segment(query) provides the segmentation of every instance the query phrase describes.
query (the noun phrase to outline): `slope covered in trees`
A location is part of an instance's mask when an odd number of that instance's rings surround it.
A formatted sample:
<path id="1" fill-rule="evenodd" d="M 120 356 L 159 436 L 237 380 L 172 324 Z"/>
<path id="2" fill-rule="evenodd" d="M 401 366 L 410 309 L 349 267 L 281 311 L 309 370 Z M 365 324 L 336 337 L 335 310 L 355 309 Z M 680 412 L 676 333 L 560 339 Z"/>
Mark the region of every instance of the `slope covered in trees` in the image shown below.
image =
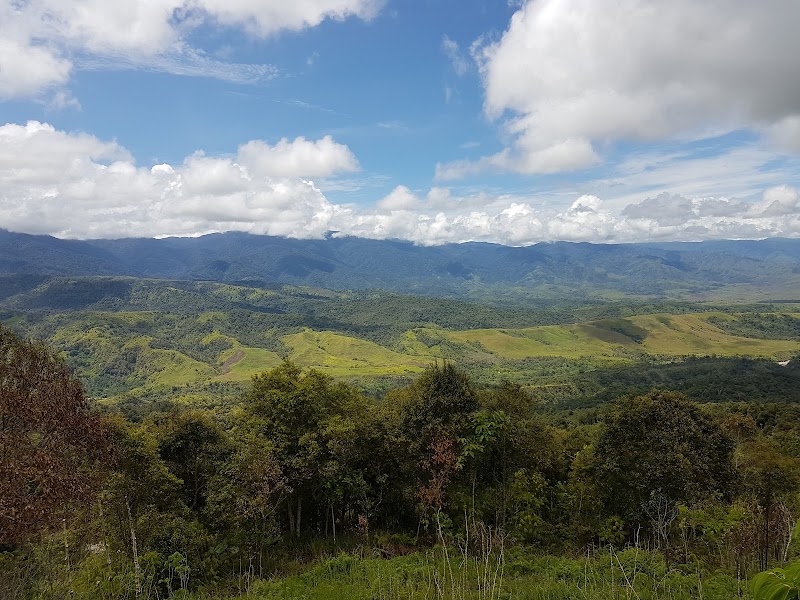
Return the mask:
<path id="1" fill-rule="evenodd" d="M 8 464 L 23 464 L 52 438 L 68 450 L 57 471 L 75 496 L 5 468 L 11 485 L 41 501 L 49 517 L 25 536 L 7 535 L 0 555 L 1 595 L 12 597 L 217 597 L 398 598 L 524 596 L 692 598 L 730 598 L 741 594 L 753 572 L 792 559 L 800 549 L 794 530 L 800 482 L 800 368 L 796 304 L 705 304 L 660 300 L 620 302 L 540 300 L 497 305 L 442 298 L 301 287 L 107 277 L 13 276 L 3 278 L 0 319 L 17 333 L 50 343 L 53 351 L 23 342 L 2 328 L 6 348 L 29 348 L 64 386 L 40 385 L 33 369 L 14 411 L 42 396 L 59 406 L 42 421 L 81 429 L 61 412 L 71 406 L 91 424 L 90 406 L 103 413 L 103 461 L 91 435 L 79 439 L 31 430 Z M 58 353 L 99 404 L 90 403 Z M 22 365 L 9 350 L 6 365 L 13 370 Z M 68 483 L 84 473 L 94 475 L 84 483 Z"/>
<path id="2" fill-rule="evenodd" d="M 585 423 L 549 413 L 518 385 L 480 387 L 451 362 L 430 365 L 416 379 L 376 400 L 315 370 L 285 362 L 254 377 L 232 413 L 178 409 L 152 413 L 139 424 L 110 416 L 103 418 L 113 457 L 98 474 L 99 494 L 77 509 L 54 490 L 43 488 L 37 493 L 65 516 L 60 529 L 35 531 L 26 540 L 8 538 L 0 560 L 2 591 L 8 597 L 170 597 L 195 592 L 225 597 L 239 593 L 254 597 L 333 597 L 348 592 L 354 597 L 484 597 L 498 593 L 602 596 L 683 597 L 731 598 L 753 572 L 788 560 L 800 551 L 793 533 L 800 479 L 800 432 L 787 407 L 773 406 L 779 426 L 762 425 L 737 404 L 700 405 L 674 392 L 659 391 L 616 399 Z M 320 554 L 336 557 L 317 566 L 300 566 Z M 89 455 L 75 454 L 78 470 L 92 463 Z M 27 482 L 25 473 L 6 472 L 12 482 Z M 299 578 L 273 578 L 299 569 L 307 572 Z M 5 361 L 14 363 L 13 351 L 5 350 Z M 22 454 L 36 454 L 36 448 L 20 447 Z M 50 365 L 51 354 L 37 357 Z"/>
<path id="3" fill-rule="evenodd" d="M 10 276 L 5 299 L 0 300 L 0 320 L 24 335 L 46 341 L 60 351 L 94 397 L 138 400 L 170 398 L 206 406 L 233 399 L 253 374 L 277 366 L 285 357 L 377 392 L 407 381 L 434 360 L 456 360 L 477 382 L 497 384 L 505 379 L 528 386 L 540 399 L 556 402 L 593 403 L 612 397 L 614 393 L 647 391 L 637 381 L 656 387 L 666 382 L 704 401 L 725 390 L 731 397 L 778 401 L 780 393 L 794 399 L 796 370 L 775 365 L 800 353 L 795 330 L 800 319 L 791 304 L 715 305 L 678 302 L 536 302 L 501 307 L 441 298 L 401 296 L 382 292 L 338 292 L 313 288 L 259 288 L 214 283 L 105 278 L 31 278 Z M 705 363 L 682 363 L 691 356 L 708 357 Z M 725 385 L 715 381 L 714 371 L 724 373 Z M 734 364 L 724 358 L 739 356 L 746 360 Z"/>
<path id="4" fill-rule="evenodd" d="M 694 244 L 632 244 L 544 243 L 520 248 L 480 243 L 469 243 L 424 247 L 405 242 L 333 236 L 323 240 L 300 240 L 236 233 L 216 234 L 195 238 L 133 239 L 74 241 L 0 231 L 0 273 L 67 276 L 120 275 L 151 278 L 316 286 L 341 290 L 380 289 L 418 295 L 445 296 L 502 301 L 536 297 L 557 298 L 628 297 L 794 299 L 800 282 L 800 241 L 788 239 L 753 241 L 706 242 Z"/>

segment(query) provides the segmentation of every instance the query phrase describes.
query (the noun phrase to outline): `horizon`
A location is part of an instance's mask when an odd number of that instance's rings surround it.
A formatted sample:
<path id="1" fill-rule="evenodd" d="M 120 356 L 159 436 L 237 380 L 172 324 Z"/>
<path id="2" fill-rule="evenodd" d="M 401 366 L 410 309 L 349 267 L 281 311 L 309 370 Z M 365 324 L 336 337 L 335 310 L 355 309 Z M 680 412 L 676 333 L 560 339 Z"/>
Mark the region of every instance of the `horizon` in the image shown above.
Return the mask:
<path id="1" fill-rule="evenodd" d="M 150 240 L 157 241 L 187 239 L 198 239 L 220 235 L 243 235 L 293 241 L 323 241 L 353 239 L 364 241 L 377 242 L 402 243 L 424 248 L 432 248 L 444 246 L 474 244 L 498 246 L 509 248 L 527 248 L 539 245 L 562 244 L 582 244 L 612 246 L 617 245 L 623 246 L 628 245 L 650 246 L 689 244 L 784 241 L 793 242 L 800 242 L 800 235 L 795 237 L 785 236 L 774 236 L 758 238 L 724 238 L 636 241 L 619 241 L 563 240 L 557 239 L 536 241 L 517 245 L 499 242 L 478 240 L 448 241 L 433 243 L 397 238 L 381 238 L 358 236 L 337 231 L 327 232 L 319 237 L 296 237 L 275 235 L 236 230 L 206 232 L 195 234 L 152 236 L 133 236 L 90 238 L 62 237 L 45 233 L 35 234 L 11 230 L 0 227 L 0 232 L 35 237 L 49 238 L 61 241 L 88 242 L 110 242 L 130 240 Z"/>

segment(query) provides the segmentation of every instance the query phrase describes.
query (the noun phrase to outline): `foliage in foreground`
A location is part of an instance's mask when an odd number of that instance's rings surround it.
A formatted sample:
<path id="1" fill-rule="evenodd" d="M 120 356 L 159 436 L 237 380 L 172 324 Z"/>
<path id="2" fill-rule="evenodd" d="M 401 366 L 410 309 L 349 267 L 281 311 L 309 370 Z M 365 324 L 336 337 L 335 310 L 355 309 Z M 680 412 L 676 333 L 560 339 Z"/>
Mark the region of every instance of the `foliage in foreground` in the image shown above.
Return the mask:
<path id="1" fill-rule="evenodd" d="M 755 600 L 796 600 L 800 595 L 800 563 L 796 563 L 783 569 L 779 568 L 757 574 L 753 579 L 751 587 Z"/>
<path id="2" fill-rule="evenodd" d="M 112 452 L 105 462 L 64 446 L 65 455 L 98 480 L 91 493 L 64 503 L 45 486 L 26 488 L 28 474 L 7 467 L 2 474 L 10 489 L 26 489 L 33 500 L 59 504 L 62 522 L 28 522 L 22 535 L 3 537 L 0 596 L 13 598 L 90 597 L 166 598 L 195 593 L 321 598 L 327 585 L 339 597 L 502 597 L 596 597 L 687 598 L 703 589 L 704 597 L 731 597 L 755 571 L 785 563 L 799 553 L 795 531 L 800 474 L 791 421 L 770 431 L 742 412 L 710 411 L 673 392 L 657 391 L 616 400 L 588 422 L 549 419 L 518 385 L 478 390 L 467 375 L 449 363 L 432 365 L 413 382 L 375 401 L 319 372 L 286 362 L 257 377 L 232 413 L 177 411 L 152 414 L 140 424 L 113 417 L 103 423 Z M 2 380 L 1 408 L 36 422 L 50 423 L 49 416 L 34 411 L 43 382 L 11 368 Z M 12 342 L 3 359 L 13 367 L 20 351 L 64 374 L 63 365 L 45 350 Z M 77 383 L 67 377 L 66 385 L 87 422 L 65 421 L 63 427 L 89 431 L 93 420 Z M 20 432 L 34 456 L 43 435 L 33 427 Z M 296 567 L 333 554 L 334 558 L 311 569 Z M 592 553 L 578 560 L 587 547 L 628 548 Z M 1 505 L 6 522 L 15 516 Z M 358 556 L 338 556 L 348 548 Z M 388 587 L 374 588 L 376 578 Z"/>
<path id="3" fill-rule="evenodd" d="M 351 598 L 355 600 L 447 598 L 473 599 L 520 598 L 535 600 L 554 600 L 580 598 L 607 600 L 638 598 L 647 600 L 705 598 L 709 600 L 729 600 L 736 597 L 748 598 L 746 583 L 724 573 L 702 574 L 685 565 L 669 568 L 660 553 L 633 549 L 623 551 L 599 550 L 578 558 L 533 554 L 522 549 L 509 553 L 502 577 L 496 577 L 494 562 L 464 561 L 461 555 L 447 560 L 441 547 L 425 553 L 385 560 L 371 558 L 361 559 L 345 555 L 332 558 L 299 575 L 272 581 L 255 583 L 244 597 L 269 599 L 300 598 L 311 600 L 327 600 L 337 598 Z"/>

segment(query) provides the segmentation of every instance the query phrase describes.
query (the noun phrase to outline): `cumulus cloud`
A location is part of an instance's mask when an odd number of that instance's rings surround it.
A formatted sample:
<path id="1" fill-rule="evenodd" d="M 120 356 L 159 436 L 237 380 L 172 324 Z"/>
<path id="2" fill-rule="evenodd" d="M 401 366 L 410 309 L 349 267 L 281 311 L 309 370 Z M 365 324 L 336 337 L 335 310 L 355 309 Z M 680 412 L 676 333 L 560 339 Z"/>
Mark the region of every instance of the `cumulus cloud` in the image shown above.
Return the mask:
<path id="1" fill-rule="evenodd" d="M 32 46 L 27 40 L 21 41 L 0 38 L 0 100 L 21 96 L 33 95 L 44 89 L 56 85 L 64 84 L 68 79 L 72 68 L 72 64 L 48 48 Z M 0 27 L 0 36 L 4 34 Z"/>
<path id="2" fill-rule="evenodd" d="M 197 4 L 210 16 L 220 22 L 228 25 L 241 26 L 260 36 L 267 36 L 283 29 L 298 30 L 316 26 L 326 19 L 343 20 L 352 16 L 367 19 L 374 17 L 381 5 L 383 0 L 305 0 L 301 2 L 289 2 L 282 0 L 198 0 Z"/>
<path id="3" fill-rule="evenodd" d="M 19 2 L 15 0 L 0 0 L 0 97 L 10 98 L 32 96 L 51 87 L 65 84 L 75 65 L 92 67 L 116 65 L 155 68 L 182 74 L 202 74 L 229 79 L 233 76 L 220 67 L 219 63 L 186 43 L 186 33 L 207 22 L 242 28 L 252 35 L 263 37 L 285 30 L 299 30 L 317 25 L 327 19 L 341 20 L 350 17 L 368 19 L 375 16 L 383 0 L 306 0 L 302 2 L 287 2 L 283 0 L 134 0 L 39 0 L 35 2 Z M 247 76 L 262 78 L 274 73 L 274 68 L 264 65 L 231 65 L 237 81 Z"/>
<path id="4" fill-rule="evenodd" d="M 282 139 L 273 147 L 260 140 L 250 141 L 239 148 L 238 161 L 256 175 L 288 177 L 327 177 L 339 172 L 352 172 L 358 170 L 359 166 L 356 158 L 347 146 L 335 142 L 330 135 L 312 142 L 300 136 L 293 141 Z"/>
<path id="5" fill-rule="evenodd" d="M 784 185 L 774 187 L 767 190 L 763 195 L 762 199 L 752 207 L 751 214 L 765 216 L 779 217 L 782 216 L 791 216 L 800 217 L 800 194 L 797 189 L 789 186 Z"/>
<path id="6" fill-rule="evenodd" d="M 31 121 L 24 125 L 8 124 L 0 127 L 0 226 L 11 230 L 73 238 L 185 235 L 231 230 L 301 238 L 319 238 L 330 232 L 379 239 L 403 239 L 426 245 L 454 242 L 481 241 L 520 245 L 552 240 L 611 242 L 800 236 L 800 190 L 789 185 L 769 186 L 755 203 L 720 196 L 686 196 L 669 192 L 636 200 L 619 209 L 595 195 L 582 195 L 561 207 L 521 194 L 456 193 L 445 187 L 434 187 L 422 194 L 400 185 L 373 205 L 349 205 L 332 202 L 309 178 L 336 176 L 359 167 L 349 149 L 330 138 L 285 140 L 272 144 L 259 140 L 244 143 L 233 156 L 210 156 L 198 151 L 177 164 L 158 164 L 148 168 L 137 165 L 132 155 L 120 144 L 87 134 L 62 132 L 47 124 Z"/>
<path id="7" fill-rule="evenodd" d="M 389 211 L 402 210 L 412 210 L 419 207 L 421 204 L 420 200 L 415 196 L 408 187 L 400 185 L 396 187 L 392 192 L 377 203 L 378 208 Z"/>
<path id="8" fill-rule="evenodd" d="M 499 40 L 475 49 L 485 88 L 485 112 L 492 119 L 503 119 L 503 129 L 511 141 L 507 150 L 475 163 L 474 169 L 495 169 L 523 173 L 545 173 L 583 168 L 596 163 L 603 144 L 619 140 L 650 141 L 668 138 L 698 138 L 743 128 L 764 132 L 768 139 L 797 152 L 800 123 L 800 81 L 796 76 L 800 39 L 795 32 L 800 18 L 800 4 L 794 0 L 774 0 L 766 11 L 763 5 L 749 0 L 669 1 L 623 0 L 607 3 L 590 0 L 538 0 L 525 3 L 513 16 L 508 28 Z M 445 165 L 439 169 L 444 178 L 472 172 L 463 163 L 452 169 Z"/>
<path id="9" fill-rule="evenodd" d="M 733 199 L 723 198 L 688 198 L 675 194 L 670 194 L 665 192 L 655 197 L 648 198 L 639 203 L 626 206 L 622 211 L 622 215 L 631 219 L 652 221 L 663 227 L 670 227 L 681 226 L 687 223 L 705 218 L 724 217 L 735 217 L 748 211 L 748 204 Z"/>
<path id="10" fill-rule="evenodd" d="M 292 142 L 284 139 L 273 147 L 261 140 L 244 144 L 235 158 L 213 157 L 197 152 L 178 165 L 159 164 L 149 169 L 137 166 L 129 151 L 114 142 L 105 142 L 86 134 L 69 134 L 33 120 L 25 125 L 8 124 L 0 128 L 0 225 L 13 230 L 78 238 L 93 237 L 184 235 L 210 231 L 240 230 L 286 236 L 305 237 L 322 236 L 329 227 L 329 220 L 340 208 L 332 205 L 314 185 L 299 176 L 329 175 L 358 168 L 350 150 L 327 137 L 314 142 L 300 138 Z"/>

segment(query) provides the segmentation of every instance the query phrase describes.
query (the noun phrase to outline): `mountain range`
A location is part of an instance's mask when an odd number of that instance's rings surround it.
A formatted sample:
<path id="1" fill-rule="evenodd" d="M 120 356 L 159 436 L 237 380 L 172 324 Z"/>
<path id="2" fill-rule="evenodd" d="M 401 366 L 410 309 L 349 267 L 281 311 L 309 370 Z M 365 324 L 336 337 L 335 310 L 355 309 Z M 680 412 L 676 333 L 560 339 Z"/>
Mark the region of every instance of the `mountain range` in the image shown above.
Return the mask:
<path id="1" fill-rule="evenodd" d="M 785 239 L 627 244 L 603 244 L 556 242 L 519 247 L 474 242 L 424 247 L 403 241 L 367 239 L 329 235 L 326 239 L 305 240 L 236 233 L 220 233 L 191 238 L 129 238 L 109 240 L 66 240 L 48 236 L 23 234 L 0 230 L 0 274 L 43 276 L 118 276 L 245 283 L 251 286 L 298 285 L 340 290 L 375 289 L 422 295 L 504 299 L 527 297 L 606 297 L 632 296 L 698 299 L 746 299 L 795 300 L 800 297 L 800 239 Z"/>

